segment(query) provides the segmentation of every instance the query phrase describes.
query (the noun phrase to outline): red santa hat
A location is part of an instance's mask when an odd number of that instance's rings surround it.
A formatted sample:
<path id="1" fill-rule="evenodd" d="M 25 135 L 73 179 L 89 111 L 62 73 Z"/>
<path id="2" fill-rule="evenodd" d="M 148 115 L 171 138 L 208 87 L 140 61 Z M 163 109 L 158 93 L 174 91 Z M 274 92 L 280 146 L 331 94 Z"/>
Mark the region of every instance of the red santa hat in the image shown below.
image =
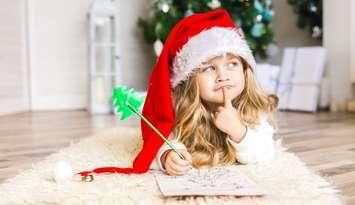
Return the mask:
<path id="1" fill-rule="evenodd" d="M 186 17 L 176 24 L 169 35 L 165 43 L 162 51 L 149 79 L 148 89 L 145 103 L 143 109 L 143 114 L 166 137 L 171 133 L 174 125 L 174 114 L 171 95 L 171 89 L 175 88 L 178 84 L 186 80 L 203 61 L 226 52 L 241 56 L 254 70 L 256 64 L 251 51 L 244 38 L 234 24 L 227 11 L 221 9 L 203 13 L 199 13 Z M 142 150 L 136 158 L 133 165 L 135 171 L 140 172 L 145 172 L 147 171 L 157 152 L 164 142 L 144 121 L 141 121 L 141 128 L 144 145 Z"/>
<path id="2" fill-rule="evenodd" d="M 165 43 L 162 51 L 150 76 L 148 85 L 146 98 L 142 113 L 163 135 L 167 138 L 173 129 L 174 123 L 174 112 L 172 104 L 171 91 L 174 88 L 181 82 L 188 79 L 189 75 L 193 73 L 195 69 L 199 67 L 200 63 L 207 59 L 221 54 L 227 52 L 238 55 L 244 59 L 253 69 L 255 66 L 255 61 L 251 51 L 242 35 L 239 32 L 229 15 L 225 10 L 220 9 L 204 13 L 199 13 L 186 17 L 176 24 L 170 33 Z M 147 172 L 160 147 L 165 143 L 142 119 L 141 124 L 141 130 L 144 143 L 142 149 L 133 162 L 133 168 L 115 168 L 96 171 L 106 171 L 122 173 L 143 173 Z"/>

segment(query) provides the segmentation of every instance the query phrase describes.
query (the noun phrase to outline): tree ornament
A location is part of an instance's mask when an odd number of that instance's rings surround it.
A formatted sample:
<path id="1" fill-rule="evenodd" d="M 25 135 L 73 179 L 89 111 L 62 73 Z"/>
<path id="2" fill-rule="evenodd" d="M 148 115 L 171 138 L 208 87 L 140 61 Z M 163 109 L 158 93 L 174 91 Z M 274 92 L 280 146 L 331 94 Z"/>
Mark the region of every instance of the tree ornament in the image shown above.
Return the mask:
<path id="1" fill-rule="evenodd" d="M 209 8 L 214 9 L 218 8 L 222 5 L 221 4 L 219 0 L 213 0 L 207 4 Z"/>
<path id="2" fill-rule="evenodd" d="M 275 54 L 279 53 L 279 49 L 277 45 L 273 43 L 272 43 L 268 45 L 266 52 L 267 55 L 271 57 L 277 55 Z"/>
<path id="3" fill-rule="evenodd" d="M 154 43 L 154 44 L 153 48 L 154 46 L 154 51 L 156 56 L 159 56 L 163 48 L 163 44 L 160 39 L 157 39 Z"/>
<path id="4" fill-rule="evenodd" d="M 260 0 L 254 0 L 254 7 L 257 11 L 258 13 L 262 13 L 263 11 L 264 10 L 262 4 L 258 1 Z"/>
<path id="5" fill-rule="evenodd" d="M 263 24 L 259 23 L 256 23 L 252 28 L 251 32 L 254 37 L 258 37 L 262 36 Z"/>
<path id="6" fill-rule="evenodd" d="M 274 14 L 274 11 L 273 10 L 265 9 L 262 15 L 262 18 L 267 21 L 270 21 L 272 18 Z"/>
<path id="7" fill-rule="evenodd" d="M 318 27 L 320 26 L 316 26 L 312 28 L 314 29 L 313 30 L 312 37 L 315 38 L 319 38 L 322 34 L 322 30 Z"/>
<path id="8" fill-rule="evenodd" d="M 322 27 L 323 23 L 322 21 L 323 17 L 322 10 L 322 4 L 323 0 L 288 0 L 288 2 L 293 8 L 293 10 L 297 17 L 297 26 L 302 29 L 308 29 L 311 34 L 313 38 L 322 38 Z"/>
<path id="9" fill-rule="evenodd" d="M 165 13 L 169 13 L 168 12 L 170 8 L 169 4 L 165 2 L 163 2 L 159 4 L 159 9 Z"/>
<path id="10" fill-rule="evenodd" d="M 189 9 L 185 12 L 184 16 L 186 17 L 194 14 L 194 12 L 190 9 Z"/>

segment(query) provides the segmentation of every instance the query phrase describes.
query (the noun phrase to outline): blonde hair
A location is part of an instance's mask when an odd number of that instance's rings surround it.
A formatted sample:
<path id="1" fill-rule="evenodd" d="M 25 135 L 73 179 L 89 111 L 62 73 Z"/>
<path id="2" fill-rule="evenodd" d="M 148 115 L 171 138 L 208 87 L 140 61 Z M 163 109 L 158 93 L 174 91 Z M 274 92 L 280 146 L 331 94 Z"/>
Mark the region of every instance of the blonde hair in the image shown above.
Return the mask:
<path id="1" fill-rule="evenodd" d="M 235 149 L 231 143 L 227 139 L 227 134 L 218 129 L 214 124 L 210 111 L 206 109 L 206 107 L 200 98 L 198 81 L 197 80 L 197 72 L 194 72 L 188 79 L 175 87 L 172 93 L 175 116 L 174 133 L 178 140 L 186 146 L 188 151 L 192 156 L 192 163 L 194 167 L 208 167 L 234 164 L 237 160 Z M 241 58 L 245 80 L 245 86 L 242 92 L 239 96 L 232 100 L 232 104 L 238 111 L 239 117 L 246 126 L 253 128 L 258 122 L 260 115 L 264 113 L 272 120 L 272 113 L 276 108 L 278 101 L 277 96 L 268 94 L 261 89 L 257 84 L 252 70 L 248 64 Z"/>

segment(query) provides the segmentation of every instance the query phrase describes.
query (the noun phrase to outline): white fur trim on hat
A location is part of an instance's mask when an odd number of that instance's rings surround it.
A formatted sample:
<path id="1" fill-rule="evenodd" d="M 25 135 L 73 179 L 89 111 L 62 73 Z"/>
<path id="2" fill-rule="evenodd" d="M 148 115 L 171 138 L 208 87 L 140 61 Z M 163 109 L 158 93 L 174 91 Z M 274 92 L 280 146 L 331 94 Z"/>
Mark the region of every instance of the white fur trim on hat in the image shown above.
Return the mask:
<path id="1" fill-rule="evenodd" d="M 171 70 L 171 87 L 174 88 L 181 82 L 187 80 L 189 76 L 198 68 L 201 66 L 201 63 L 211 58 L 222 54 L 228 52 L 237 55 L 241 57 L 249 64 L 252 69 L 254 69 L 256 65 L 255 60 L 249 47 L 246 42 L 239 34 L 236 28 L 215 27 L 203 31 L 192 37 L 188 41 L 175 56 Z"/>

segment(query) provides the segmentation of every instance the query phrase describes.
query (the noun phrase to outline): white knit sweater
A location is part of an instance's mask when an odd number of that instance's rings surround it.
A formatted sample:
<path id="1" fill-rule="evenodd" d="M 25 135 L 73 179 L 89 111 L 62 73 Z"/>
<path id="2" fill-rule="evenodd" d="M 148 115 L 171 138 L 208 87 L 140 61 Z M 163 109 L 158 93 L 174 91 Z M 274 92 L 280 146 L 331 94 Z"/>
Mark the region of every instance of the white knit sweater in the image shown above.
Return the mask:
<path id="1" fill-rule="evenodd" d="M 247 132 L 245 136 L 241 142 L 237 143 L 228 138 L 228 141 L 235 147 L 236 151 L 236 155 L 239 162 L 245 164 L 252 163 L 256 163 L 266 161 L 273 159 L 275 152 L 275 143 L 273 139 L 274 129 L 268 122 L 264 116 L 259 122 L 256 126 L 252 129 L 248 127 Z M 161 163 L 160 159 L 163 153 L 171 148 L 165 143 L 159 150 L 155 158 L 151 164 L 149 169 L 156 169 L 165 171 Z M 170 134 L 168 138 L 173 145 L 178 149 L 186 149 L 185 145 L 177 141 L 173 134 Z"/>

